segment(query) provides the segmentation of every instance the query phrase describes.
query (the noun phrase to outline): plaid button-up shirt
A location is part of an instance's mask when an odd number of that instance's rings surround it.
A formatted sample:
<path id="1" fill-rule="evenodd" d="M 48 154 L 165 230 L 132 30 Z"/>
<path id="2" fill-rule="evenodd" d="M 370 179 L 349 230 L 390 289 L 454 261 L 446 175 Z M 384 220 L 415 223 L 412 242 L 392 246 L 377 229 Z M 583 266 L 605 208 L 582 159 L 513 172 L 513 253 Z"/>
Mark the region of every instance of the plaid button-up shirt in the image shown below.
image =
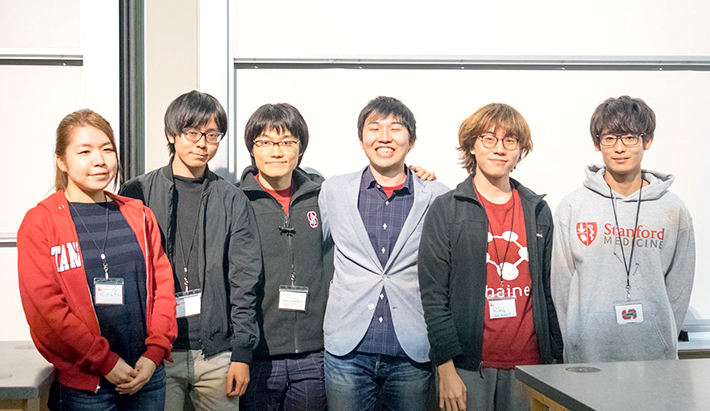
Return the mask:
<path id="1" fill-rule="evenodd" d="M 369 167 L 363 173 L 361 181 L 358 202 L 358 209 L 371 242 L 383 268 L 386 264 L 414 202 L 413 185 L 411 171 L 406 170 L 407 176 L 402 188 L 393 191 L 391 196 L 387 196 L 383 188 L 375 179 Z M 400 345 L 395 332 L 387 296 L 383 287 L 374 312 L 373 318 L 363 339 L 356 348 L 358 352 L 399 356 L 406 356 Z"/>

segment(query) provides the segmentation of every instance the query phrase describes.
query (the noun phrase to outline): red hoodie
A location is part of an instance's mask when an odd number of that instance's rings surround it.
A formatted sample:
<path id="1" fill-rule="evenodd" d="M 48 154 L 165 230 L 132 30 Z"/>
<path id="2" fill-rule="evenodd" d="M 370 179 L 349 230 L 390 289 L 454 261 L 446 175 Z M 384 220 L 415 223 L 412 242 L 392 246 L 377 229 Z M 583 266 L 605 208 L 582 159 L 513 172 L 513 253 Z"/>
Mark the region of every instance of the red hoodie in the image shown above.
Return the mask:
<path id="1" fill-rule="evenodd" d="M 101 335 L 84 269 L 76 231 L 64 192 L 58 191 L 27 212 L 17 235 L 19 287 L 23 306 L 34 343 L 41 354 L 54 365 L 60 384 L 73 388 L 93 391 L 97 390 L 100 378 L 111 371 L 119 359 L 118 355 L 110 350 L 108 341 Z M 115 201 L 127 222 L 135 234 L 145 258 L 147 300 L 146 304 L 147 326 L 146 350 L 143 355 L 159 365 L 169 356 L 177 331 L 172 267 L 162 248 L 159 228 L 152 212 L 138 200 L 106 193 Z"/>

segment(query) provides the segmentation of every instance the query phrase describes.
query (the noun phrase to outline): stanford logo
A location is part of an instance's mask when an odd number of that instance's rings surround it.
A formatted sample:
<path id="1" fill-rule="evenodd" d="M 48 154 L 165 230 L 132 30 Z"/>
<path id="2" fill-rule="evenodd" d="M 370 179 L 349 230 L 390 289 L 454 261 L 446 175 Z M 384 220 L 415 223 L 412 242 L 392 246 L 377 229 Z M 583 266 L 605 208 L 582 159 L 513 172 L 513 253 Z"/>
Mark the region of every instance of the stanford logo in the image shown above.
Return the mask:
<path id="1" fill-rule="evenodd" d="M 594 222 L 579 222 L 576 226 L 577 235 L 579 239 L 585 246 L 589 246 L 596 239 L 597 235 L 597 224 Z"/>
<path id="2" fill-rule="evenodd" d="M 310 211 L 307 213 L 307 217 L 309 222 L 310 227 L 315 228 L 319 227 L 318 226 L 318 222 L 317 213 L 314 211 Z"/>
<path id="3" fill-rule="evenodd" d="M 637 317 L 637 311 L 634 309 L 630 309 L 626 310 L 623 310 L 622 312 L 622 316 L 624 320 L 629 320 L 636 319 Z"/>

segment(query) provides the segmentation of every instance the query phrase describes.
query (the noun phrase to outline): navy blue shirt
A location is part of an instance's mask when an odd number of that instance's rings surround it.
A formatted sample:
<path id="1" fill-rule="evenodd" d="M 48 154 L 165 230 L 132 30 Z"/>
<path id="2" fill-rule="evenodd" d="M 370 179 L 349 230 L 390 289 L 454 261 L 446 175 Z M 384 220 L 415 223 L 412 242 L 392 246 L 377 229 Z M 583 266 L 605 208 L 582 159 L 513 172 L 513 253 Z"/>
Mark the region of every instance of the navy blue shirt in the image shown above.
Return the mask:
<path id="1" fill-rule="evenodd" d="M 358 209 L 373 247 L 383 268 L 385 267 L 414 202 L 412 173 L 406 168 L 406 179 L 401 189 L 394 190 L 391 196 L 387 196 L 383 188 L 375 179 L 369 167 L 363 173 L 361 181 L 358 202 Z M 363 339 L 356 348 L 357 352 L 389 355 L 394 356 L 406 356 L 398 341 L 393 324 L 387 296 L 383 286 L 371 323 Z"/>
<path id="2" fill-rule="evenodd" d="M 146 282 L 145 259 L 135 234 L 128 224 L 115 202 L 101 203 L 79 203 L 71 202 L 70 210 L 78 236 L 82 259 L 92 300 L 95 301 L 94 278 L 104 278 L 105 274 L 100 256 L 106 234 L 106 207 L 108 207 L 108 236 L 105 247 L 105 254 L 109 269 L 109 278 L 122 278 L 124 282 L 123 289 L 124 303 L 120 305 L 93 305 L 100 327 L 101 335 L 108 340 L 110 350 L 116 353 L 130 365 L 134 366 L 136 362 L 145 351 L 145 340 L 147 336 L 146 315 Z"/>

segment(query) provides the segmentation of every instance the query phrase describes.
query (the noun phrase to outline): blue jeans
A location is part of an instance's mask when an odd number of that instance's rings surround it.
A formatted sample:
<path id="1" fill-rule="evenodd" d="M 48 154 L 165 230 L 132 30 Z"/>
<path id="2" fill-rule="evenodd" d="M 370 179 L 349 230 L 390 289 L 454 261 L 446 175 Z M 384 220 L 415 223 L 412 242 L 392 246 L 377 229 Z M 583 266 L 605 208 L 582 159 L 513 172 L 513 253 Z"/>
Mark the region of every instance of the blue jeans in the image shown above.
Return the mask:
<path id="1" fill-rule="evenodd" d="M 264 360 L 254 359 L 250 366 L 250 381 L 245 394 L 240 398 L 240 411 L 265 411 L 274 410 L 297 411 L 321 411 L 326 409 L 326 399 L 323 363 L 323 351 L 309 353 L 284 355 L 277 356 Z"/>
<path id="2" fill-rule="evenodd" d="M 431 408 L 433 396 L 433 376 L 431 363 L 417 363 L 406 357 L 396 357 L 377 354 L 369 354 L 353 352 L 345 356 L 334 356 L 326 351 L 324 358 L 324 366 L 328 407 L 328 411 L 356 411 L 375 410 L 376 401 L 380 401 L 381 409 L 385 411 L 415 411 L 419 410 L 424 411 Z"/>
<path id="3" fill-rule="evenodd" d="M 50 388 L 48 406 L 51 411 L 107 411 L 130 410 L 163 411 L 165 401 L 165 370 L 161 365 L 154 373 L 150 380 L 137 392 L 131 395 L 121 395 L 115 390 L 115 386 L 104 379 L 101 380 L 101 388 L 95 393 L 91 391 L 76 389 L 64 386 L 55 381 Z"/>

